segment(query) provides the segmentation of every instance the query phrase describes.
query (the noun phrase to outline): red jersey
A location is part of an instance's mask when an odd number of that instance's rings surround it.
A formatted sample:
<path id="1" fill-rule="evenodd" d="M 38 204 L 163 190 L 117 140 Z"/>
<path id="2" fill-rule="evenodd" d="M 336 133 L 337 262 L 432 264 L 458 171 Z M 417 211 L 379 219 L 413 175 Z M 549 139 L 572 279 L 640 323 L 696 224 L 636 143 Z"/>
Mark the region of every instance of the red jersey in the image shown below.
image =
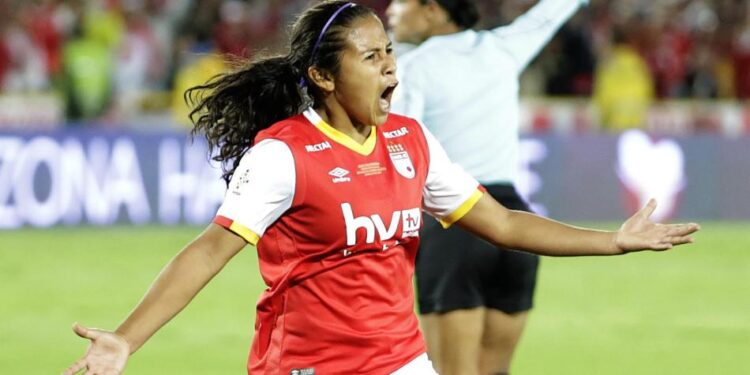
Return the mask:
<path id="1" fill-rule="evenodd" d="M 481 196 L 476 181 L 450 162 L 431 136 L 415 120 L 391 114 L 384 125 L 373 127 L 364 145 L 357 143 L 328 125 L 311 109 L 304 114 L 282 121 L 259 133 L 254 147 L 245 155 L 233 177 L 224 202 L 215 221 L 257 245 L 261 274 L 268 287 L 258 302 L 255 334 L 248 362 L 248 372 L 262 374 L 315 374 L 346 373 L 389 374 L 426 351 L 414 311 L 412 281 L 423 208 L 448 224 L 463 216 Z"/>

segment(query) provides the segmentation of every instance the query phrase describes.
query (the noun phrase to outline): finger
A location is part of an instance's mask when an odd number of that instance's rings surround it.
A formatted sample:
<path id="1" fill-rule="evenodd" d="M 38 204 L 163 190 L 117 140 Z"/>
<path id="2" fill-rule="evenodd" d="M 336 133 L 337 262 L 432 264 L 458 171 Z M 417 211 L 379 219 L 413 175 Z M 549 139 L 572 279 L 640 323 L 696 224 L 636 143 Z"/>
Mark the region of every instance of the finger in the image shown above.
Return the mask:
<path id="1" fill-rule="evenodd" d="M 82 326 L 76 322 L 73 327 L 73 331 L 80 337 L 88 339 L 93 340 L 97 339 L 101 334 L 98 330 L 92 329 L 87 328 Z"/>
<path id="2" fill-rule="evenodd" d="M 674 236 L 683 236 L 691 234 L 699 230 L 700 226 L 694 223 L 688 223 L 686 224 L 672 224 L 667 227 L 668 228 L 667 233 Z"/>
<path id="3" fill-rule="evenodd" d="M 668 238 L 668 241 L 674 245 L 679 245 L 691 243 L 693 242 L 693 240 L 691 236 L 673 236 Z"/>
<path id="4" fill-rule="evenodd" d="M 81 358 L 63 372 L 63 375 L 71 375 L 76 373 L 87 366 L 87 361 L 83 358 Z"/>
<path id="5" fill-rule="evenodd" d="M 653 250 L 668 250 L 672 248 L 673 247 L 672 243 L 665 241 L 661 242 L 658 242 L 651 245 L 650 248 Z"/>
<path id="6" fill-rule="evenodd" d="M 701 229 L 699 224 L 695 223 L 688 223 L 684 225 L 686 225 L 688 229 L 687 229 L 689 233 L 693 233 L 698 231 Z"/>
<path id="7" fill-rule="evenodd" d="M 647 202 L 647 203 L 639 212 L 640 215 L 644 218 L 648 219 L 654 211 L 656 209 L 657 205 L 656 201 L 652 198 Z"/>

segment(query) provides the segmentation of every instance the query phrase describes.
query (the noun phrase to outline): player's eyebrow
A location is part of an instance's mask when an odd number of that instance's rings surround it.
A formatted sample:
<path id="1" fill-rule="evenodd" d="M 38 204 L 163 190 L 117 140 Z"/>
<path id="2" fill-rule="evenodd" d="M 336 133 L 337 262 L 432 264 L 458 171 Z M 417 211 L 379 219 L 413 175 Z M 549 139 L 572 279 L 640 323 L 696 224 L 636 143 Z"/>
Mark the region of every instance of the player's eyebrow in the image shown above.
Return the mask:
<path id="1" fill-rule="evenodd" d="M 360 52 L 360 54 L 364 54 L 372 52 L 377 52 L 383 50 L 387 50 L 391 48 L 392 48 L 393 43 L 389 40 L 384 49 L 380 47 L 372 47 L 364 50 Z"/>

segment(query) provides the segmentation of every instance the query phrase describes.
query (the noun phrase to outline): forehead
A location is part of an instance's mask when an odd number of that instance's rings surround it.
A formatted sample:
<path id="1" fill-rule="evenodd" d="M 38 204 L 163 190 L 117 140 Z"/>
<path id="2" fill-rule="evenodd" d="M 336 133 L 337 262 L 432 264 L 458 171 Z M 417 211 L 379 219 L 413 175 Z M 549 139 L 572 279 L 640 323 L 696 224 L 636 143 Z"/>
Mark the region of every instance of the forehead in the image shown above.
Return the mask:
<path id="1" fill-rule="evenodd" d="M 365 51 L 376 48 L 382 48 L 390 42 L 382 23 L 376 15 L 370 15 L 353 21 L 346 33 L 347 49 L 357 52 Z"/>

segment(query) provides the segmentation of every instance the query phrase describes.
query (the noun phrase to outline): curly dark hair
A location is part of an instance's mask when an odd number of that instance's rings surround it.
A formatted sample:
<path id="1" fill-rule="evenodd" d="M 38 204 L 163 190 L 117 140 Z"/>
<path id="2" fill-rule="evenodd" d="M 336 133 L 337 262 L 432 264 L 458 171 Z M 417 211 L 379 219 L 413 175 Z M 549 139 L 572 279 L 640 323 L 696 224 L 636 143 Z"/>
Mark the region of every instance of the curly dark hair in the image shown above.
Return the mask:
<path id="1" fill-rule="evenodd" d="M 222 178 L 228 184 L 243 154 L 253 145 L 256 135 L 262 130 L 279 121 L 301 113 L 307 106 L 319 104 L 322 99 L 322 91 L 306 76 L 310 66 L 337 76 L 340 66 L 340 53 L 345 48 L 347 28 L 357 19 L 376 14 L 370 9 L 359 5 L 347 7 L 340 12 L 322 37 L 320 33 L 333 14 L 349 2 L 343 1 L 325 1 L 310 8 L 300 15 L 292 27 L 289 50 L 287 55 L 263 58 L 250 62 L 238 70 L 217 76 L 205 84 L 190 88 L 184 93 L 185 100 L 191 107 L 190 119 L 194 125 L 191 136 L 204 135 L 208 143 L 210 158 L 221 163 L 223 172 Z M 313 50 L 320 36 L 321 40 L 314 55 Z"/>

